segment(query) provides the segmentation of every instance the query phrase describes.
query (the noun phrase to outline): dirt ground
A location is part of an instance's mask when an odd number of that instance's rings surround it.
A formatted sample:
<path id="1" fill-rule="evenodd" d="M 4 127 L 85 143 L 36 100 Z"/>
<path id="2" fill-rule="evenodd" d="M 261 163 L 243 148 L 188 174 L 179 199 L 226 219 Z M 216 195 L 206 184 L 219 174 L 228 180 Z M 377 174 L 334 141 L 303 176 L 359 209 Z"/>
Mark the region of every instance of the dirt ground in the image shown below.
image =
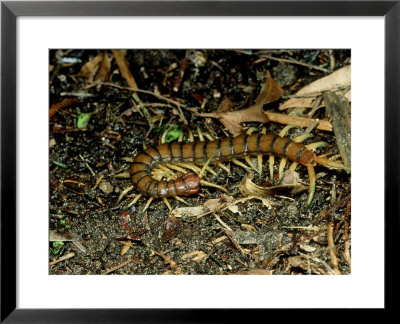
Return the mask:
<path id="1" fill-rule="evenodd" d="M 285 127 L 285 123 L 246 118 L 239 123 L 232 119 L 216 118 L 201 114 L 242 111 L 258 103 L 263 111 L 277 114 L 278 118 L 290 116 L 330 122 L 322 96 L 313 108 L 278 110 L 281 105 L 305 86 L 351 64 L 350 51 L 346 50 L 65 50 L 49 51 L 49 92 L 50 96 L 49 147 L 50 200 L 49 205 L 49 273 L 54 275 L 155 274 L 263 274 L 267 275 L 350 274 L 351 234 L 351 196 L 350 175 L 342 171 L 332 170 L 320 165 L 315 166 L 317 186 L 312 204 L 307 209 L 308 185 L 308 169 L 301 165 L 296 168 L 301 183 L 307 187 L 301 193 L 275 192 L 270 197 L 244 196 L 240 184 L 250 171 L 232 162 L 224 163 L 231 173 L 216 165 L 211 165 L 212 172 L 206 171 L 204 179 L 225 188 L 229 192 L 203 185 L 199 194 L 179 200 L 168 199 L 172 212 L 162 199 L 154 199 L 144 212 L 148 198 L 142 197 L 132 204 L 137 194 L 128 175 L 131 160 L 145 148 L 163 142 L 190 141 L 191 135 L 197 140 L 232 136 L 233 129 L 264 131 L 277 134 Z M 322 141 L 329 144 L 315 150 L 316 155 L 341 159 L 334 131 L 315 128 L 311 130 L 313 137 L 305 140 L 305 144 Z M 268 157 L 264 156 L 261 181 L 256 170 L 251 170 L 254 183 L 261 187 L 276 186 L 280 157 L 274 160 L 274 179 L 270 179 Z M 293 138 L 302 134 L 307 127 L 293 127 L 286 136 Z M 280 94 L 269 100 L 265 100 L 265 88 L 271 86 Z"/>

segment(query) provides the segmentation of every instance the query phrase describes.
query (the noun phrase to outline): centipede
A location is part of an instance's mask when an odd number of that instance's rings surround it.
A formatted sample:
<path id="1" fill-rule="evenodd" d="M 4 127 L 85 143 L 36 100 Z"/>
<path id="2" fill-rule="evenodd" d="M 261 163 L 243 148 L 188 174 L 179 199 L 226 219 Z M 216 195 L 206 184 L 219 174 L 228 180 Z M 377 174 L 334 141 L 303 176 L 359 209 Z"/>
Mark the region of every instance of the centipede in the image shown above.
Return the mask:
<path id="1" fill-rule="evenodd" d="M 199 193 L 203 181 L 200 174 L 190 172 L 171 180 L 158 180 L 152 177 L 152 172 L 157 166 L 182 163 L 191 163 L 198 164 L 228 162 L 235 159 L 256 156 L 261 157 L 266 155 L 279 157 L 291 161 L 295 167 L 299 164 L 307 167 L 309 182 L 309 192 L 307 206 L 311 204 L 314 196 L 316 184 L 316 176 L 314 166 L 321 165 L 328 168 L 342 170 L 350 174 L 350 168 L 341 163 L 318 156 L 303 143 L 296 142 L 289 138 L 270 133 L 256 133 L 254 134 L 243 134 L 236 137 L 229 137 L 217 139 L 210 141 L 197 141 L 186 143 L 178 142 L 162 144 L 150 147 L 138 153 L 131 164 L 130 171 L 130 177 L 134 185 L 141 195 L 153 198 L 164 198 L 195 195 Z"/>

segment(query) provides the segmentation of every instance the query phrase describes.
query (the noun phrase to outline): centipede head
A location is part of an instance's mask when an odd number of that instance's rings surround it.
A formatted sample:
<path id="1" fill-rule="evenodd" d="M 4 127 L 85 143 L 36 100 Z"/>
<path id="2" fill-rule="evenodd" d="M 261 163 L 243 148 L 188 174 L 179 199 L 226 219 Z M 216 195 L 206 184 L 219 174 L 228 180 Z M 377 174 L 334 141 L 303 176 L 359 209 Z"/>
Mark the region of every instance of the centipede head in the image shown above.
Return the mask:
<path id="1" fill-rule="evenodd" d="M 183 176 L 176 179 L 175 182 L 177 195 L 182 196 L 188 196 L 193 195 L 198 193 L 200 189 L 200 179 L 196 174 L 192 173 L 188 173 Z"/>

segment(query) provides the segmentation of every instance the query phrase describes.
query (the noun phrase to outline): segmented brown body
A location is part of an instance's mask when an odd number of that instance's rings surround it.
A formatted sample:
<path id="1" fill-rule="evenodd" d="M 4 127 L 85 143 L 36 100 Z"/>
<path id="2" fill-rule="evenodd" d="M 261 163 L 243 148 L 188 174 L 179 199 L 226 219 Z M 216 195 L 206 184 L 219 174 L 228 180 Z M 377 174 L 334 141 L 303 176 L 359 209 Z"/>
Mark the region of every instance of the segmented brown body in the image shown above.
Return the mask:
<path id="1" fill-rule="evenodd" d="M 294 142 L 288 138 L 279 136 L 274 134 L 258 134 L 248 135 L 244 134 L 234 138 L 229 137 L 208 142 L 202 141 L 187 143 L 169 143 L 149 148 L 142 152 L 138 153 L 131 166 L 130 173 L 132 181 L 143 195 L 153 197 L 164 197 L 187 196 L 198 193 L 200 189 L 200 178 L 193 173 L 189 173 L 174 180 L 166 181 L 159 181 L 152 178 L 151 173 L 152 169 L 161 164 L 172 163 L 191 162 L 196 163 L 205 162 L 210 159 L 214 162 L 221 162 L 243 157 L 247 155 L 270 154 L 282 157 L 286 157 L 289 161 L 297 162 L 305 166 L 314 164 L 314 153 L 306 148 L 303 144 Z"/>

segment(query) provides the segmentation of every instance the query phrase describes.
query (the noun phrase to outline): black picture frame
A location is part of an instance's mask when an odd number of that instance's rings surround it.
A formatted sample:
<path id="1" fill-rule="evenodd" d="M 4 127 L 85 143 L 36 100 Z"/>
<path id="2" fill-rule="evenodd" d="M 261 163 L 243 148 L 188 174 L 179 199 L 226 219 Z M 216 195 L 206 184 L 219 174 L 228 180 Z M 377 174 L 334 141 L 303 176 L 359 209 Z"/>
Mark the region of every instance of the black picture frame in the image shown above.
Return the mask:
<path id="1" fill-rule="evenodd" d="M 203 310 L 165 309 L 104 309 L 100 310 L 86 309 L 16 309 L 17 294 L 16 289 L 16 196 L 17 192 L 16 181 L 16 55 L 16 19 L 20 16 L 382 16 L 385 20 L 385 188 L 385 310 L 393 309 L 396 305 L 394 295 L 399 279 L 395 271 L 393 255 L 397 254 L 396 244 L 389 244 L 399 233 L 399 208 L 400 204 L 399 185 L 399 163 L 400 147 L 399 143 L 400 99 L 400 0 L 394 1 L 132 1 L 124 2 L 102 1 L 63 2 L 57 1 L 5 1 L 1 3 L 1 221 L 0 225 L 1 229 L 1 323 L 84 323 L 173 322 L 218 322 L 237 321 L 239 310 L 218 309 L 210 313 Z M 379 158 L 370 153 L 365 153 L 366 162 L 371 164 L 371 174 L 373 174 L 373 160 Z M 251 310 L 253 319 L 263 310 Z"/>

